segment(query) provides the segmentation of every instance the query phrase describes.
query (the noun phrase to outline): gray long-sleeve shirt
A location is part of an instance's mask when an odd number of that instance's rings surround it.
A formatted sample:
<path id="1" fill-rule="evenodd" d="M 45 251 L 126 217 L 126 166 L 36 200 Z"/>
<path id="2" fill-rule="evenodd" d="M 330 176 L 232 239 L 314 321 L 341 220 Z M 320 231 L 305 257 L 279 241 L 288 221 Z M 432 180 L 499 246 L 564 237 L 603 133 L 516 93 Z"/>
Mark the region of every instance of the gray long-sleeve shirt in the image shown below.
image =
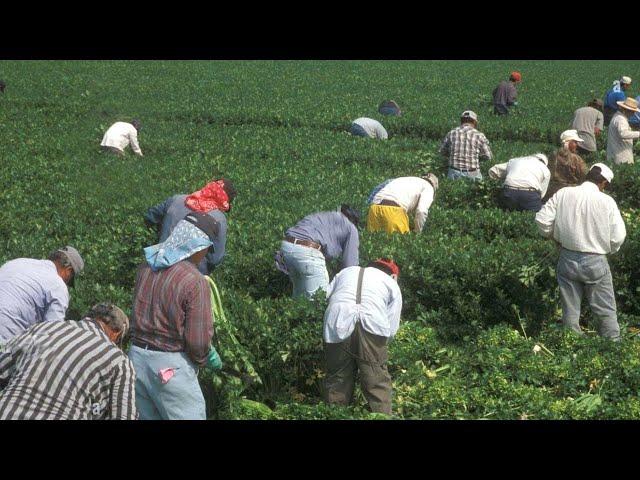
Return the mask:
<path id="1" fill-rule="evenodd" d="M 284 234 L 298 239 L 314 241 L 322 246 L 322 252 L 327 259 L 342 258 L 341 264 L 342 268 L 359 265 L 359 235 L 355 226 L 340 212 L 333 212 L 320 212 L 309 215 L 300 220 L 295 226 L 288 229 Z"/>
<path id="2" fill-rule="evenodd" d="M 185 204 L 186 194 L 173 195 L 162 203 L 150 208 L 143 217 L 151 224 L 156 225 L 161 224 L 159 241 L 162 242 L 166 240 L 177 223 L 190 213 L 194 213 Z M 218 265 L 222 262 L 225 252 L 227 228 L 226 216 L 219 210 L 213 210 L 206 213 L 220 224 L 218 237 L 214 242 L 214 252 L 207 253 L 206 257 L 198 266 L 198 270 L 204 275 L 208 274 Z"/>
<path id="3" fill-rule="evenodd" d="M 512 106 L 517 98 L 517 91 L 515 86 L 513 82 L 504 80 L 493 90 L 493 101 L 494 105 Z"/>

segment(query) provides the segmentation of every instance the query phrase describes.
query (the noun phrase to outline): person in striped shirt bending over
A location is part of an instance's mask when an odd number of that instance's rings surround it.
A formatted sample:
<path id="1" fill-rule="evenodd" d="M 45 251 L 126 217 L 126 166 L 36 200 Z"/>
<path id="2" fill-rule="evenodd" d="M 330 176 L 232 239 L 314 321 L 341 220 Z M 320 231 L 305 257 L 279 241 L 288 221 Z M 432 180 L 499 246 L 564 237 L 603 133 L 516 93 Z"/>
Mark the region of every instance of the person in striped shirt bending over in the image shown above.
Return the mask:
<path id="1" fill-rule="evenodd" d="M 479 164 L 479 158 L 482 157 L 491 160 L 493 156 L 489 143 L 485 135 L 477 130 L 478 120 L 477 114 L 473 111 L 467 110 L 462 113 L 460 126 L 450 131 L 446 136 L 440 148 L 440 153 L 449 159 L 449 168 L 447 177 L 450 179 L 468 178 L 476 181 L 482 181 L 482 176 Z"/>
<path id="2" fill-rule="evenodd" d="M 128 330 L 129 320 L 122 310 L 113 304 L 103 303 L 93 307 L 81 321 L 48 322 L 36 324 L 0 348 L 0 420 L 83 420 L 112 419 L 133 420 L 137 418 L 135 399 L 135 373 L 132 364 L 116 343 L 121 343 Z"/>

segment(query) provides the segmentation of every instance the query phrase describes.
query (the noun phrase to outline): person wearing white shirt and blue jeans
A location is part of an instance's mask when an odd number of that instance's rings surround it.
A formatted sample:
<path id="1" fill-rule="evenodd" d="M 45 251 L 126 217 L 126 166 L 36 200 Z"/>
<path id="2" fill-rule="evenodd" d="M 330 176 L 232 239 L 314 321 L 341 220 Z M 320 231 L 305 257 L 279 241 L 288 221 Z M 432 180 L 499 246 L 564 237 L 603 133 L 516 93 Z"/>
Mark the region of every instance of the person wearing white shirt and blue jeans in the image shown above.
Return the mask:
<path id="1" fill-rule="evenodd" d="M 329 304 L 324 316 L 323 338 L 327 373 L 325 381 L 325 401 L 330 404 L 346 405 L 351 403 L 355 387 L 356 374 L 359 370 L 361 387 L 371 411 L 390 415 L 392 411 L 392 383 L 387 367 L 388 354 L 387 343 L 398 331 L 402 306 L 402 296 L 397 281 L 400 272 L 398 266 L 390 259 L 377 259 L 365 268 L 357 266 L 348 267 L 337 274 L 327 289 Z"/>
<path id="2" fill-rule="evenodd" d="M 531 156 L 514 158 L 505 163 L 494 165 L 489 171 L 490 178 L 498 180 L 505 179 L 500 201 L 507 210 L 527 210 L 537 212 L 542 208 L 542 199 L 547 191 L 551 175 L 547 166 L 549 162 L 545 154 L 538 153 Z"/>
<path id="3" fill-rule="evenodd" d="M 559 285 L 565 327 L 582 334 L 579 324 L 581 301 L 585 294 L 593 312 L 599 319 L 599 335 L 618 341 L 620 336 L 611 271 L 606 256 L 619 250 L 626 236 L 626 229 L 615 200 L 603 192 L 613 178 L 613 173 L 605 164 L 597 163 L 591 167 L 584 182 L 580 186 L 563 188 L 553 195 L 536 215 L 536 222 L 542 235 L 548 238 L 552 238 L 562 246 L 557 268 L 557 278 Z"/>

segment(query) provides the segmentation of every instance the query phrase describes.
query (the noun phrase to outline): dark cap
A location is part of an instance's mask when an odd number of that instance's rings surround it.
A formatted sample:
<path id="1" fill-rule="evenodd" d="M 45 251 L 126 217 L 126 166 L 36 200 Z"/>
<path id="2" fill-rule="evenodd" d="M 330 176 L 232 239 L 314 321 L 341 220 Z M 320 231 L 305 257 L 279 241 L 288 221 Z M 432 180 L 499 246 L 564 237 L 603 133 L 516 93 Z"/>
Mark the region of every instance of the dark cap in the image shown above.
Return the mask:
<path id="1" fill-rule="evenodd" d="M 184 220 L 194 225 L 208 236 L 211 241 L 215 241 L 217 239 L 219 232 L 219 223 L 213 218 L 207 214 L 199 212 L 193 212 L 184 217 Z"/>
<path id="2" fill-rule="evenodd" d="M 0 80 L 0 92 L 4 93 L 5 87 L 6 89 L 6 83 L 2 80 Z"/>
<path id="3" fill-rule="evenodd" d="M 120 308 L 113 304 L 108 302 L 104 302 L 93 306 L 86 315 L 86 318 L 90 318 L 95 320 L 100 319 L 102 320 L 113 329 L 122 333 L 122 338 L 126 335 L 129 329 L 129 320 L 127 316 Z"/>
<path id="4" fill-rule="evenodd" d="M 343 214 L 357 227 L 359 226 L 360 216 L 360 214 L 353 208 L 348 205 L 344 204 L 342 204 L 340 208 L 341 213 Z"/>
<path id="5" fill-rule="evenodd" d="M 131 125 L 133 125 L 136 130 L 139 131 L 140 131 L 141 127 L 141 123 L 139 119 L 135 119 L 131 121 Z"/>

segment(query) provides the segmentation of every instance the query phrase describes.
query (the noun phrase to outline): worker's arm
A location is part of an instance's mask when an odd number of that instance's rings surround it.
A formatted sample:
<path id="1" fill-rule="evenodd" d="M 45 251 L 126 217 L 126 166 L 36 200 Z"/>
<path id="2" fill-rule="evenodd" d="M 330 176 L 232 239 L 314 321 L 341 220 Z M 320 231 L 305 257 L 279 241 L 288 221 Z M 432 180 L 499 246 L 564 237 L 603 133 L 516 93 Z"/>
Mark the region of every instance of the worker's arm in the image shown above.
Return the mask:
<path id="1" fill-rule="evenodd" d="M 344 243 L 342 250 L 342 268 L 359 265 L 359 235 L 355 226 L 348 221 L 349 232 Z"/>
<path id="2" fill-rule="evenodd" d="M 497 164 L 490 168 L 488 172 L 490 178 L 497 180 L 503 179 L 506 177 L 507 171 L 508 161 L 507 163 Z"/>
<path id="3" fill-rule="evenodd" d="M 207 363 L 207 359 L 210 348 L 210 344 L 213 334 L 213 320 L 211 306 L 211 296 L 210 289 L 206 280 L 204 277 L 200 277 L 195 282 L 182 303 L 182 307 L 185 315 L 185 328 L 184 332 L 185 344 L 185 352 L 193 362 L 200 367 L 204 367 Z"/>
<path id="4" fill-rule="evenodd" d="M 163 202 L 148 209 L 144 216 L 145 222 L 150 225 L 157 225 L 161 224 L 166 214 L 173 197 L 171 197 Z"/>
<path id="5" fill-rule="evenodd" d="M 448 157 L 449 157 L 450 151 L 450 133 L 448 133 L 445 137 L 440 147 L 439 151 L 443 156 Z"/>
<path id="6" fill-rule="evenodd" d="M 482 134 L 482 138 L 480 142 L 480 152 L 479 156 L 490 160 L 494 157 L 493 156 L 488 139 L 483 135 Z"/>
<path id="7" fill-rule="evenodd" d="M 543 171 L 543 179 L 541 183 L 541 196 L 542 198 L 546 195 L 550 181 L 550 176 L 551 176 L 550 172 L 548 168 L 544 168 Z"/>
<path id="8" fill-rule="evenodd" d="M 517 91 L 514 85 L 509 82 L 511 85 L 509 89 L 507 91 L 507 105 L 512 106 L 516 102 L 517 98 Z"/>
<path id="9" fill-rule="evenodd" d="M 140 148 L 138 141 L 137 134 L 137 130 L 134 129 L 129 135 L 130 144 L 132 148 L 132 149 L 137 155 L 142 156 L 143 156 L 143 154 Z"/>
<path id="10" fill-rule="evenodd" d="M 7 344 L 0 346 L 0 391 L 5 388 L 8 383 L 13 375 L 15 371 L 15 358 L 13 354 L 12 346 L 15 340 L 15 338 Z"/>
<path id="11" fill-rule="evenodd" d="M 557 211 L 557 207 L 556 203 L 557 199 L 557 195 L 554 195 L 544 204 L 541 210 L 537 212 L 535 219 L 539 232 L 546 238 L 552 238 L 553 236 L 554 224 Z"/>
<path id="12" fill-rule="evenodd" d="M 59 288 L 55 288 L 48 292 L 47 292 L 45 301 L 46 303 L 46 310 L 44 316 L 44 322 L 60 321 L 64 321 L 69 301 L 69 296 L 67 288 L 61 285 Z"/>
<path id="13" fill-rule="evenodd" d="M 225 216 L 218 216 L 214 219 L 218 221 L 219 227 L 218 235 L 214 242 L 213 251 L 206 254 L 206 259 L 208 270 L 211 271 L 222 262 L 225 254 L 227 231 L 227 222 Z"/>
<path id="14" fill-rule="evenodd" d="M 110 410 L 109 418 L 112 420 L 137 420 L 137 412 L 135 400 L 135 372 L 128 358 L 124 358 L 121 364 L 115 367 L 111 383 Z"/>
<path id="15" fill-rule="evenodd" d="M 594 133 L 596 136 L 600 135 L 604 127 L 604 120 L 602 112 L 598 112 L 595 125 L 594 128 Z"/>
<path id="16" fill-rule="evenodd" d="M 620 122 L 616 124 L 616 129 L 621 139 L 636 139 L 640 137 L 640 131 L 635 131 L 630 128 L 628 124 L 624 125 Z"/>
<path id="17" fill-rule="evenodd" d="M 414 218 L 414 232 L 422 232 L 425 223 L 428 216 L 428 212 L 431 205 L 433 201 L 434 195 L 434 190 L 430 186 L 424 188 L 421 193 L 419 200 L 416 207 Z"/>
<path id="18" fill-rule="evenodd" d="M 399 326 L 401 316 L 402 304 L 402 297 L 400 289 L 396 282 L 394 280 L 394 285 L 391 289 L 390 299 L 387 305 L 387 315 L 389 322 L 391 331 L 396 332 Z M 395 336 L 392 333 L 391 337 Z"/>
<path id="19" fill-rule="evenodd" d="M 388 132 L 383 127 L 379 127 L 378 132 L 378 138 L 381 139 L 388 139 Z"/>
<path id="20" fill-rule="evenodd" d="M 610 211 L 610 241 L 611 253 L 616 253 L 620 248 L 626 237 L 626 228 L 618 207 L 612 199 L 613 207 Z"/>

